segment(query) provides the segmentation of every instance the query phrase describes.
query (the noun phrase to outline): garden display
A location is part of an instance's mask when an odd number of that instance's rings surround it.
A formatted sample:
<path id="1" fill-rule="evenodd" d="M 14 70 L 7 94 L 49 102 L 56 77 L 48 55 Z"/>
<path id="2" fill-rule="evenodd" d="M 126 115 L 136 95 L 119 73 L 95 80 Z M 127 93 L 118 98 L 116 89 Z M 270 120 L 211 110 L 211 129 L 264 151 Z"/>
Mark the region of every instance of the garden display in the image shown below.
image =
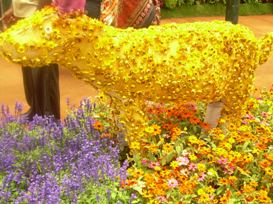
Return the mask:
<path id="1" fill-rule="evenodd" d="M 0 125 L 0 203 L 168 203 L 273 203 L 272 181 L 273 177 L 273 88 L 263 91 L 258 98 L 253 96 L 254 71 L 269 58 L 273 50 L 273 33 L 269 33 L 259 39 L 246 27 L 222 21 L 159 25 L 143 29 L 120 29 L 112 27 L 78 13 L 59 15 L 54 7 L 48 7 L 27 18 L 22 20 L 0 35 L 0 54 L 8 60 L 26 66 L 36 67 L 52 63 L 63 65 L 74 73 L 76 77 L 85 81 L 104 93 L 95 101 L 84 100 L 78 109 L 72 109 L 63 122 L 57 122 L 49 117 L 35 117 L 33 121 L 26 121 L 19 115 L 23 108 L 17 104 L 14 115 L 3 105 Z M 205 105 L 222 100 L 225 106 L 217 128 L 212 128 L 204 121 Z M 125 159 L 120 156 L 128 143 L 130 151 Z"/>

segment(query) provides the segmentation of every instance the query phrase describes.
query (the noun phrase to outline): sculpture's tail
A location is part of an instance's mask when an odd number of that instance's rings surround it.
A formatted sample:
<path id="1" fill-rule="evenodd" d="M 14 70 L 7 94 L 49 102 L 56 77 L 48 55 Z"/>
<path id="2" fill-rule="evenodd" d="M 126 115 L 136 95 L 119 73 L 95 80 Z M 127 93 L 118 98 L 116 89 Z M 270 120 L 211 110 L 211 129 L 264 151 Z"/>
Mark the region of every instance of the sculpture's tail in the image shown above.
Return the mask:
<path id="1" fill-rule="evenodd" d="M 273 51 L 273 32 L 269 32 L 271 33 L 268 33 L 258 40 L 258 44 L 259 60 L 258 62 L 260 65 L 266 62 L 269 58 Z"/>

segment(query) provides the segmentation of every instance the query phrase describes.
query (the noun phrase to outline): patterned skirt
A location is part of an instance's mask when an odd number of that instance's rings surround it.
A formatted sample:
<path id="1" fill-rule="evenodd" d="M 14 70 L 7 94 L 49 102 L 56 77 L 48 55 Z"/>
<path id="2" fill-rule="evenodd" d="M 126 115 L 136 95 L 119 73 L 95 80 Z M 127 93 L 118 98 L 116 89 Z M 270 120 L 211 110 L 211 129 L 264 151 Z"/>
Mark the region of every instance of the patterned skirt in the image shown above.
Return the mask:
<path id="1" fill-rule="evenodd" d="M 147 27 L 152 24 L 159 24 L 160 16 L 160 2 L 157 0 L 103 0 L 101 7 L 101 19 L 104 23 L 113 25 L 121 28 L 132 27 L 136 28 Z"/>

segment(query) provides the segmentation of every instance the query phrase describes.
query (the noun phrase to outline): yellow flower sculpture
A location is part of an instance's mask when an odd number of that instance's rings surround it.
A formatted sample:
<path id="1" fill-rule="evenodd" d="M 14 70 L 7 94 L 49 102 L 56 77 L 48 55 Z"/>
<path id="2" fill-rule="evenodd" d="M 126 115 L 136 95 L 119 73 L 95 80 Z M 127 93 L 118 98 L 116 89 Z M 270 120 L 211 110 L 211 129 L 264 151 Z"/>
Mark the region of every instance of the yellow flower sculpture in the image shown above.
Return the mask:
<path id="1" fill-rule="evenodd" d="M 54 8 L 45 8 L 32 16 L 22 20 L 0 35 L 0 54 L 9 60 L 23 65 L 36 67 L 51 63 L 57 63 L 71 70 L 76 76 L 102 91 L 112 98 L 116 108 L 119 112 L 121 121 L 126 125 L 128 141 L 137 140 L 144 131 L 147 119 L 145 115 L 146 101 L 169 103 L 181 103 L 189 101 L 201 101 L 208 103 L 222 100 L 225 104 L 225 110 L 228 115 L 240 116 L 242 105 L 249 96 L 253 87 L 254 72 L 258 65 L 263 63 L 268 59 L 273 47 L 273 33 L 268 34 L 260 39 L 256 39 L 253 33 L 247 28 L 241 25 L 234 25 L 228 22 L 221 21 L 178 24 L 169 24 L 158 26 L 152 26 L 147 29 L 120 29 L 105 25 L 101 22 L 90 18 L 84 15 L 60 16 Z"/>

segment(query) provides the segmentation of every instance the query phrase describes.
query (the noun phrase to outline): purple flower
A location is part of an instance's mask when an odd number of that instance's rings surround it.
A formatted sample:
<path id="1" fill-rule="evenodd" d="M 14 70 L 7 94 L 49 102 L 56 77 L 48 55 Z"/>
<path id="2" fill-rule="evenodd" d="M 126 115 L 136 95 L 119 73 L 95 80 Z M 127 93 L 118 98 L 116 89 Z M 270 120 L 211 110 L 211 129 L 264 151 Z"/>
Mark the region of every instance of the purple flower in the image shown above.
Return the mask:
<path id="1" fill-rule="evenodd" d="M 94 130 L 91 124 L 94 121 L 90 113 L 96 107 L 86 99 L 81 106 L 66 118 L 63 123 L 54 121 L 52 117 L 45 117 L 35 116 L 33 120 L 29 121 L 11 116 L 8 107 L 2 106 L 2 119 L 0 123 L 1 130 L 0 135 L 0 171 L 6 174 L 3 180 L 3 184 L 0 188 L 0 193 L 1 197 L 0 204 L 4 198 L 4 202 L 17 203 L 23 202 L 30 203 L 60 203 L 62 196 L 65 196 L 70 203 L 76 203 L 78 195 L 85 190 L 87 184 L 101 185 L 110 181 L 117 182 L 125 181 L 127 176 L 126 171 L 128 164 L 126 160 L 121 167 L 119 163 L 119 146 L 115 142 L 108 138 L 101 139 L 99 132 Z M 12 186 L 14 182 L 17 184 L 18 195 L 14 196 Z M 16 109 L 21 112 L 21 106 L 16 103 Z M 111 194 L 110 190 L 107 195 Z M 13 128 L 10 130 L 11 124 Z"/>

